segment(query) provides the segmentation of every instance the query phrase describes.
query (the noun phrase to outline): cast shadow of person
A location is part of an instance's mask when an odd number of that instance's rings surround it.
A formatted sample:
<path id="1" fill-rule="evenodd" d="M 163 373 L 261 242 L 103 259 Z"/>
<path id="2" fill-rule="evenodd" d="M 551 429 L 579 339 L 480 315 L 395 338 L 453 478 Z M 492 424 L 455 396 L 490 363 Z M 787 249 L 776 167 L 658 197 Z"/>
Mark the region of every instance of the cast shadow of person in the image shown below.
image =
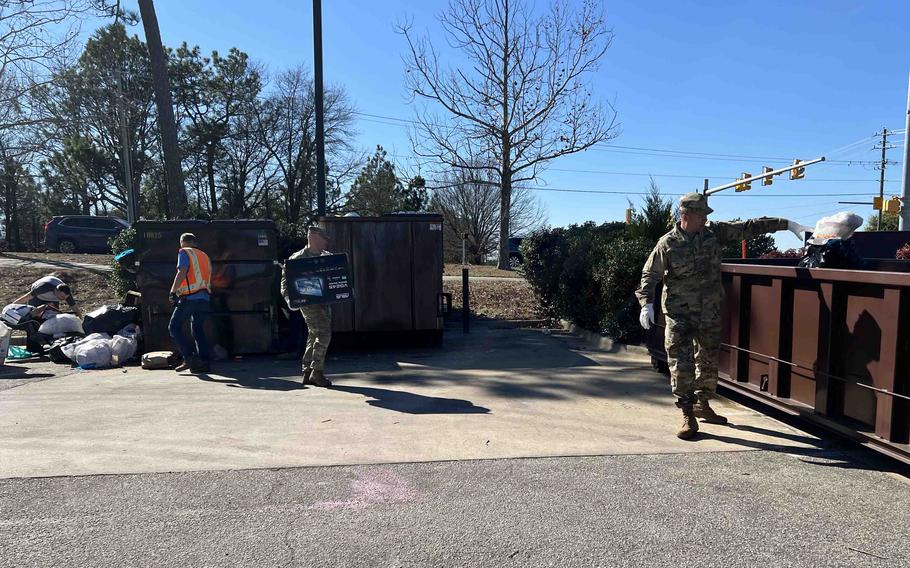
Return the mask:
<path id="1" fill-rule="evenodd" d="M 425 396 L 403 391 L 378 388 L 341 385 L 334 385 L 332 390 L 362 395 L 368 398 L 367 404 L 376 407 L 409 414 L 486 414 L 491 412 L 488 408 L 477 406 L 467 400 Z"/>

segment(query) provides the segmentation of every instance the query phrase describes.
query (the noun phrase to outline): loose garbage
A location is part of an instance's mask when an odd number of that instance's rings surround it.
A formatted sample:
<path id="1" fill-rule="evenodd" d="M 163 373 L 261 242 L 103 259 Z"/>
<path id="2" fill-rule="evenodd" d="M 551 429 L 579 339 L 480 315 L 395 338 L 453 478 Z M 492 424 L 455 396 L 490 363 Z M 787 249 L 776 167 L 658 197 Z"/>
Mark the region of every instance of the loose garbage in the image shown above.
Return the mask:
<path id="1" fill-rule="evenodd" d="M 30 318 L 33 307 L 26 304 L 17 304 L 13 303 L 5 306 L 0 314 L 0 318 L 5 323 L 13 325 L 17 325 L 22 322 Z"/>

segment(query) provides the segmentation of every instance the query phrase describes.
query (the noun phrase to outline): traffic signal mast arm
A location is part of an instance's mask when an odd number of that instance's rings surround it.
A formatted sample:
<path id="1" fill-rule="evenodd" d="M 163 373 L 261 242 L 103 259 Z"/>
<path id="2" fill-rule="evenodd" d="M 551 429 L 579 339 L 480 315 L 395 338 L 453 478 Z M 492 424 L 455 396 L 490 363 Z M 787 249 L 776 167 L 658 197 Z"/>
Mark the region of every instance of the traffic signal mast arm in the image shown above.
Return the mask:
<path id="1" fill-rule="evenodd" d="M 826 158 L 823 156 L 819 158 L 803 162 L 799 162 L 791 166 L 766 172 L 761 174 L 742 179 L 713 188 L 704 190 L 704 194 L 709 196 L 715 193 L 728 189 L 747 184 L 755 180 L 759 180 L 803 168 L 807 166 L 825 161 Z"/>

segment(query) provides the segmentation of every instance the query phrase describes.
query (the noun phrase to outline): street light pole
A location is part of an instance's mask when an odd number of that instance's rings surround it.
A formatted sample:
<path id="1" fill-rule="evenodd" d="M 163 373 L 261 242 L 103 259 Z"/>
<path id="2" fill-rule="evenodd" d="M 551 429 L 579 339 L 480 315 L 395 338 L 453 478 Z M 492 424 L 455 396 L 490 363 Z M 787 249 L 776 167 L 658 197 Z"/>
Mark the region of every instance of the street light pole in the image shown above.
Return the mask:
<path id="1" fill-rule="evenodd" d="M 322 42 L 322 25 L 321 0 L 313 0 L 314 52 L 314 89 L 316 141 L 317 199 L 317 212 L 320 217 L 326 215 L 325 149 L 324 144 L 324 108 Z"/>

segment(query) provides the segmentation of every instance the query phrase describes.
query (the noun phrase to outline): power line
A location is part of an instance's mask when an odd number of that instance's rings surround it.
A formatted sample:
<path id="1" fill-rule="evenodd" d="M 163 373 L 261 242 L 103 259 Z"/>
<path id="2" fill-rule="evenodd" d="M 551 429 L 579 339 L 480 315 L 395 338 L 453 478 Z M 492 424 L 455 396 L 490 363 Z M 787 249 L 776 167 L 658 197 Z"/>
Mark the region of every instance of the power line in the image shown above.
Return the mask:
<path id="1" fill-rule="evenodd" d="M 792 158 L 713 153 L 694 151 L 688 151 L 669 149 L 625 146 L 602 143 L 591 148 L 595 150 L 629 154 L 637 154 L 668 158 L 673 157 L 696 159 L 704 159 L 728 161 L 740 161 L 744 160 L 755 161 L 790 162 Z M 356 111 L 352 114 L 369 118 L 395 121 L 397 124 L 386 124 L 396 126 L 407 126 L 408 124 L 432 126 L 443 128 L 452 128 L 452 125 L 448 125 L 428 122 L 424 123 L 414 120 Z M 844 160 L 828 160 L 829 163 L 840 163 L 848 165 L 866 163 L 878 163 L 874 161 Z M 864 138 L 861 142 L 867 141 Z"/>

